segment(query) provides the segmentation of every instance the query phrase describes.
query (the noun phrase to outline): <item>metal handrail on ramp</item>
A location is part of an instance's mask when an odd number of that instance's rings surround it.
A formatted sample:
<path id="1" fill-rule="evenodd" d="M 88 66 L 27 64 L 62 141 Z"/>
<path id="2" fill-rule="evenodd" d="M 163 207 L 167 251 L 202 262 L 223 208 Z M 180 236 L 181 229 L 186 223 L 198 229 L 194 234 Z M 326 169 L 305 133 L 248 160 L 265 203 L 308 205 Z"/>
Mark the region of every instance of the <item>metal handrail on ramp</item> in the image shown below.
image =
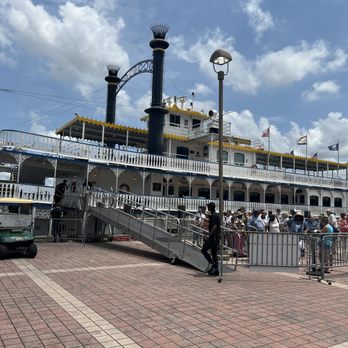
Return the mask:
<path id="1" fill-rule="evenodd" d="M 119 195 L 115 193 L 100 190 L 91 192 L 89 198 L 89 209 L 90 213 L 104 222 L 120 229 L 157 251 L 174 262 L 176 258 L 187 263 L 201 271 L 205 271 L 208 267 L 208 263 L 203 256 L 199 247 L 192 244 L 192 235 L 195 233 L 201 233 L 193 229 L 191 223 L 183 223 L 186 219 L 179 219 L 175 214 L 178 210 L 159 211 L 150 207 L 145 203 L 139 204 L 133 195 Z M 180 214 L 191 214 L 181 211 Z"/>

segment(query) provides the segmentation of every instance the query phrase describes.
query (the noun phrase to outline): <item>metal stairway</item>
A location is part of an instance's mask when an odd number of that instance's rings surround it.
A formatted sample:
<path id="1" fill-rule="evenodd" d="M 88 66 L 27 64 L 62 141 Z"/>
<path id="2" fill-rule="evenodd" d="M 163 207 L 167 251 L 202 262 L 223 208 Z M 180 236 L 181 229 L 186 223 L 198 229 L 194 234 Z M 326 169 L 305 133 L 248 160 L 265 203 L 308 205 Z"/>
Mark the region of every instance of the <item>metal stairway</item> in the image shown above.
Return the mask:
<path id="1" fill-rule="evenodd" d="M 194 232 L 199 236 L 203 236 L 203 231 L 199 227 L 192 224 L 194 215 L 177 209 L 173 210 L 169 209 L 165 212 L 150 208 L 150 202 L 139 204 L 135 195 L 120 195 L 110 192 L 98 190 L 90 193 L 89 202 L 89 213 L 105 223 L 115 227 L 130 235 L 173 261 L 177 259 L 181 260 L 202 271 L 206 270 L 208 263 L 201 253 L 200 248 L 192 243 L 192 239 Z M 181 217 L 179 218 L 173 215 L 174 211 Z"/>

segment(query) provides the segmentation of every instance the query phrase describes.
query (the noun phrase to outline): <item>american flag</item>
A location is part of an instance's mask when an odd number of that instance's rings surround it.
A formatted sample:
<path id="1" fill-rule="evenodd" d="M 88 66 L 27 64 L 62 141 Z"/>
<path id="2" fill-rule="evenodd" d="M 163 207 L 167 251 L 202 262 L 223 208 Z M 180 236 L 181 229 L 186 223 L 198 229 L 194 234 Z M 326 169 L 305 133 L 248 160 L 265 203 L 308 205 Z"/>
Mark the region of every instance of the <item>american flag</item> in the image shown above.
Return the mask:
<path id="1" fill-rule="evenodd" d="M 263 131 L 262 136 L 263 137 L 269 137 L 270 135 L 270 127 L 267 128 L 267 129 Z"/>

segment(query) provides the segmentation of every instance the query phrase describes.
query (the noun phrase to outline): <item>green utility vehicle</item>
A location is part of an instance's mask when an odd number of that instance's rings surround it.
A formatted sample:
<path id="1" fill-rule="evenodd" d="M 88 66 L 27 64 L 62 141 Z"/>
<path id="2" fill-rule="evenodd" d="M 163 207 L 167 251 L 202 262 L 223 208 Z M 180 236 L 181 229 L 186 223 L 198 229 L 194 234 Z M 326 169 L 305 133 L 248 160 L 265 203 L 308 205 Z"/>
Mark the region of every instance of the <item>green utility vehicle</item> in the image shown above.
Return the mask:
<path id="1" fill-rule="evenodd" d="M 32 212 L 33 203 L 32 200 L 12 198 L 0 198 L 0 260 L 5 259 L 9 254 L 14 253 L 25 255 L 30 258 L 34 258 L 37 253 L 37 247 L 34 241 L 32 230 L 33 225 Z"/>

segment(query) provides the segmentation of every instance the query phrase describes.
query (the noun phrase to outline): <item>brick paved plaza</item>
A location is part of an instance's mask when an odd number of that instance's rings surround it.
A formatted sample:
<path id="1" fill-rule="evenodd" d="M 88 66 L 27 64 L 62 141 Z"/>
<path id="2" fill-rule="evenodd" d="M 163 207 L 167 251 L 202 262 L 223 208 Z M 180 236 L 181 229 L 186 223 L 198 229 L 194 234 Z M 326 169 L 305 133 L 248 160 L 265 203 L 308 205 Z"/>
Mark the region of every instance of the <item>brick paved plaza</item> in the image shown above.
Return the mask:
<path id="1" fill-rule="evenodd" d="M 301 279 L 299 274 L 285 274 L 253 272 L 241 267 L 235 272 L 226 274 L 219 285 L 216 278 L 207 276 L 187 266 L 170 264 L 160 255 L 138 242 L 114 242 L 103 246 L 73 243 L 38 243 L 39 251 L 36 259 L 14 258 L 0 262 L 0 347 L 9 347 L 218 347 L 348 347 L 348 310 L 348 273 L 337 269 L 330 276 L 336 280 L 332 285 Z"/>

